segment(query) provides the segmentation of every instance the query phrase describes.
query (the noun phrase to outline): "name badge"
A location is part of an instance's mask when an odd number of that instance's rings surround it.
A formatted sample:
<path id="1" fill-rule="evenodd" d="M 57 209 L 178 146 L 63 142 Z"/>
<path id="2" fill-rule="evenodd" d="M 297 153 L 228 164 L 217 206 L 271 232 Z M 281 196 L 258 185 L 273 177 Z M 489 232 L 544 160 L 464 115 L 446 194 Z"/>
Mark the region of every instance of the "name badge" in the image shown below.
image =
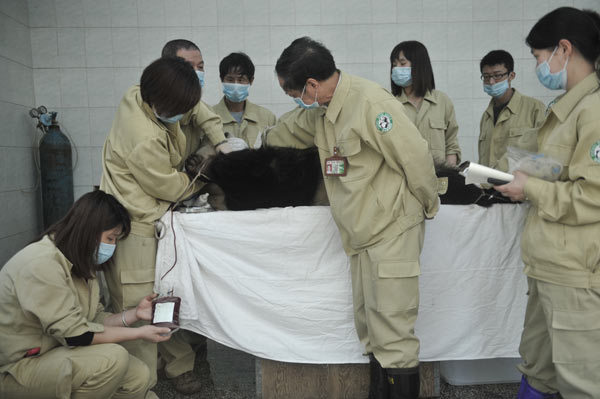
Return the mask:
<path id="1" fill-rule="evenodd" d="M 324 172 L 326 176 L 347 176 L 348 162 L 346 157 L 342 157 L 338 155 L 338 148 L 334 146 L 334 155 L 325 159 L 325 168 Z"/>

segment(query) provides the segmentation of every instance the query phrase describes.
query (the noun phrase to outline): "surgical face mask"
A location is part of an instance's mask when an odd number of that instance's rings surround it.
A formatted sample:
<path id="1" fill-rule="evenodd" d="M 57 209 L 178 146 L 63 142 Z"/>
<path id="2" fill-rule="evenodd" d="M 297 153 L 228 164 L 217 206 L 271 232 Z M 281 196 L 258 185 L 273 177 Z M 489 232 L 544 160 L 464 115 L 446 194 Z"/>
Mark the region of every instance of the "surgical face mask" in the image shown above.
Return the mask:
<path id="1" fill-rule="evenodd" d="M 113 255 L 114 252 L 116 248 L 116 244 L 110 244 L 102 242 L 100 242 L 95 258 L 95 263 L 99 265 L 104 263 L 110 259 Z"/>
<path id="2" fill-rule="evenodd" d="M 249 90 L 250 84 L 227 83 L 223 83 L 223 93 L 227 99 L 233 102 L 241 102 L 245 101 L 249 94 Z"/>
<path id="3" fill-rule="evenodd" d="M 483 85 L 483 88 L 484 92 L 491 96 L 495 98 L 500 97 L 508 90 L 509 86 L 508 82 L 508 78 L 504 80 L 499 82 L 492 85 L 486 84 Z"/>
<path id="4" fill-rule="evenodd" d="M 182 119 L 182 118 L 184 114 L 181 114 L 175 115 L 171 117 L 163 117 L 157 114 L 155 110 L 154 112 L 155 116 L 160 120 L 166 123 L 175 123 Z"/>
<path id="5" fill-rule="evenodd" d="M 407 87 L 412 84 L 411 67 L 393 67 L 392 69 L 391 78 L 394 83 L 399 86 L 403 87 Z"/>
<path id="6" fill-rule="evenodd" d="M 315 99 L 313 103 L 308 105 L 303 102 L 302 98 L 305 92 L 306 86 L 307 85 L 305 85 L 302 92 L 300 97 L 295 97 L 294 100 L 299 106 L 305 109 L 311 109 L 316 108 L 320 106 L 318 102 L 317 103 L 318 88 L 316 93 L 315 94 Z"/>
<path id="7" fill-rule="evenodd" d="M 204 77 L 204 71 L 200 71 L 198 70 L 196 71 L 195 71 L 198 78 L 200 82 L 201 87 L 204 87 L 204 82 L 205 84 Z"/>
<path id="8" fill-rule="evenodd" d="M 543 62 L 536 67 L 536 73 L 539 80 L 542 85 L 551 90 L 555 90 L 566 89 L 567 83 L 567 75 L 566 68 L 568 64 L 569 59 L 568 57 L 562 70 L 555 73 L 551 73 L 549 63 L 558 48 L 558 45 L 552 53 L 549 59 Z"/>

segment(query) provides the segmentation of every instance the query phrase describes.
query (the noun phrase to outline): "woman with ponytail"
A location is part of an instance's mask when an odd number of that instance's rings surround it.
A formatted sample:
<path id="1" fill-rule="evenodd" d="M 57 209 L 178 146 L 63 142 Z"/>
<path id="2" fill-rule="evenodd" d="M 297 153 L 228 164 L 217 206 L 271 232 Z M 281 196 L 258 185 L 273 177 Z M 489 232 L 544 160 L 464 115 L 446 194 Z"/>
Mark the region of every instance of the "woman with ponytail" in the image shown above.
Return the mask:
<path id="1" fill-rule="evenodd" d="M 600 393 L 600 284 L 600 74 L 598 69 L 600 53 L 600 16 L 596 12 L 565 7 L 550 12 L 538 21 L 527 35 L 526 42 L 537 62 L 536 73 L 541 83 L 551 90 L 567 90 L 550 103 L 547 117 L 538 134 L 538 151 L 560 161 L 564 167 L 558 181 L 551 182 L 538 179 L 517 171 L 513 182 L 495 188 L 515 201 L 528 200 L 531 205 L 522 238 L 522 254 L 529 286 L 528 301 L 520 347 L 523 362 L 519 367 L 523 375 L 517 399 L 566 398 L 570 399 L 599 398 Z"/>

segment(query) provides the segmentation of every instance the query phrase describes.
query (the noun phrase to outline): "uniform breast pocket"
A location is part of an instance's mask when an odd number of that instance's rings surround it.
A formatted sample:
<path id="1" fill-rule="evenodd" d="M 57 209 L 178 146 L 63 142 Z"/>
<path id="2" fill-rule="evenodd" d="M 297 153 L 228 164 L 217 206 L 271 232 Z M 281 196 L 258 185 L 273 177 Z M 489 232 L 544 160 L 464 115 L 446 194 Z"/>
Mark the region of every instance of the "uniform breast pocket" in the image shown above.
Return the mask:
<path id="1" fill-rule="evenodd" d="M 373 162 L 369 162 L 369 158 L 359 138 L 349 138 L 351 139 L 338 140 L 339 155 L 347 158 L 348 162 L 348 172 L 346 176 L 341 176 L 340 181 L 352 181 L 361 179 L 370 176 L 373 166 Z"/>
<path id="2" fill-rule="evenodd" d="M 522 127 L 518 127 L 509 129 L 507 140 L 507 146 L 511 146 L 523 149 L 529 151 L 533 152 L 537 152 L 537 135 L 538 129 L 534 128 Z"/>

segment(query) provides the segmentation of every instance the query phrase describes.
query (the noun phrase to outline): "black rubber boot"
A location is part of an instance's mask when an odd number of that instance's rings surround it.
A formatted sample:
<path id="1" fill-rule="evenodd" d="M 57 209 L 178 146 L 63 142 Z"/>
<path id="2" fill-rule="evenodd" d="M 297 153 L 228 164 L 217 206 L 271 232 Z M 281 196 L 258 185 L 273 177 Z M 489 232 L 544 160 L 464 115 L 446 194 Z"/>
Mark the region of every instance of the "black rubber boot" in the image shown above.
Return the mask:
<path id="1" fill-rule="evenodd" d="M 413 368 L 391 368 L 385 369 L 388 379 L 389 399 L 418 399 L 420 390 L 420 381 L 419 370 L 418 366 Z"/>
<path id="2" fill-rule="evenodd" d="M 389 393 L 387 378 L 387 374 L 375 357 L 370 353 L 370 381 L 369 394 L 368 399 L 388 399 Z"/>

